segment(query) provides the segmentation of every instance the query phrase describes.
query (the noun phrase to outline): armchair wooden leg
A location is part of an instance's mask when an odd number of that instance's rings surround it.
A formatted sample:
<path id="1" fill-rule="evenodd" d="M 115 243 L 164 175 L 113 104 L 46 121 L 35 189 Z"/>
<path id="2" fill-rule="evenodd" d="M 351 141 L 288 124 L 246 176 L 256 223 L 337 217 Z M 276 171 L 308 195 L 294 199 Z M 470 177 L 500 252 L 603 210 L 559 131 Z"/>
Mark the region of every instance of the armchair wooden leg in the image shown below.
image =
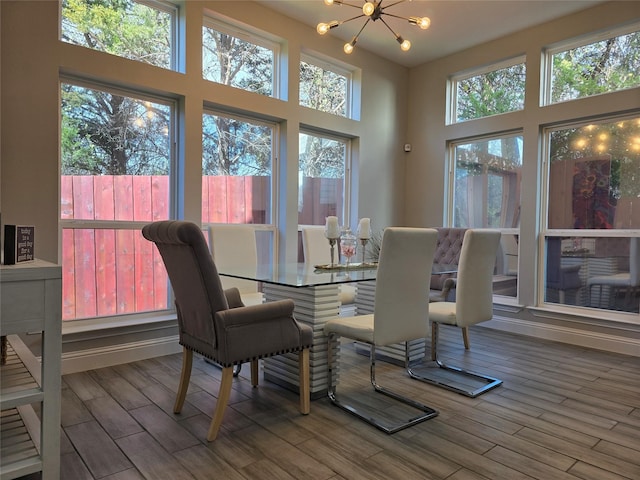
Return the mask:
<path id="1" fill-rule="evenodd" d="M 259 361 L 260 360 L 256 359 L 251 361 L 251 379 L 252 385 L 253 387 L 257 387 L 259 382 Z"/>
<path id="2" fill-rule="evenodd" d="M 183 346 L 183 358 L 181 376 L 176 399 L 174 406 L 174 413 L 180 413 L 184 403 L 189 384 L 192 367 L 193 351 Z"/>
<path id="3" fill-rule="evenodd" d="M 463 327 L 462 330 L 463 340 L 465 349 L 468 350 L 470 349 L 469 336 L 469 334 L 468 327 Z"/>
<path id="4" fill-rule="evenodd" d="M 309 349 L 303 349 L 299 354 L 299 383 L 300 409 L 301 413 L 306 415 L 310 413 L 310 376 L 309 367 L 310 363 L 309 356 Z"/>
<path id="5" fill-rule="evenodd" d="M 217 437 L 226 407 L 229 401 L 233 377 L 233 367 L 224 367 L 222 370 L 222 378 L 214 412 L 207 436 L 207 441 L 213 441 Z"/>

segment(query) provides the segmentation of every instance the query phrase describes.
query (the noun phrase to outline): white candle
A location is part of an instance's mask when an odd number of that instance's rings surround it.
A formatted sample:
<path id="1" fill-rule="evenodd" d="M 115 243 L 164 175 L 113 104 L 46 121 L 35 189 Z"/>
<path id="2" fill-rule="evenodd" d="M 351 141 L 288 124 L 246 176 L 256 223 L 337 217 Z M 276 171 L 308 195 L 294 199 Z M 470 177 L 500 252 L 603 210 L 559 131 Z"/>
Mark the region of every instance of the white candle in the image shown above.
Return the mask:
<path id="1" fill-rule="evenodd" d="M 371 236 L 370 223 L 370 219 L 368 218 L 361 218 L 359 222 L 358 231 L 358 237 L 361 239 L 369 239 Z"/>
<path id="2" fill-rule="evenodd" d="M 340 236 L 338 220 L 337 216 L 326 216 L 325 235 L 328 238 L 337 238 Z"/>

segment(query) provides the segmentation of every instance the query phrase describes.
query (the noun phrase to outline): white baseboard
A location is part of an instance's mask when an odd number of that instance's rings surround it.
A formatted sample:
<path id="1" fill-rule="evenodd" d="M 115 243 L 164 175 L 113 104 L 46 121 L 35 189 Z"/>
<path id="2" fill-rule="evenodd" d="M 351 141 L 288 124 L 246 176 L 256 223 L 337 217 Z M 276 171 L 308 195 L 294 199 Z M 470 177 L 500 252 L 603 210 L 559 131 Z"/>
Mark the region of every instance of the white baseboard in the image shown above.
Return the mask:
<path id="1" fill-rule="evenodd" d="M 479 325 L 498 330 L 579 346 L 640 357 L 640 339 L 602 333 L 598 332 L 574 329 L 566 327 L 535 322 L 505 317 L 495 316 L 492 320 L 485 322 Z"/>
<path id="2" fill-rule="evenodd" d="M 96 348 L 63 353 L 62 358 L 62 374 L 68 374 L 137 361 L 149 358 L 182 352 L 182 348 L 178 342 L 178 335 L 166 337 Z"/>

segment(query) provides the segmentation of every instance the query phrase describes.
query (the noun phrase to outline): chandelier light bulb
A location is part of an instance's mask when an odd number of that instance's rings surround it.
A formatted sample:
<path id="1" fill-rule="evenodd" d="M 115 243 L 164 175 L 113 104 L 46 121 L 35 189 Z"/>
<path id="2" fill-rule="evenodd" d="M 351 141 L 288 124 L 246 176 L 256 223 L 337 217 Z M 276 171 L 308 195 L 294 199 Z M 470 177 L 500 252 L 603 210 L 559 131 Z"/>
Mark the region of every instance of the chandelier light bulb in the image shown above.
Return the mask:
<path id="1" fill-rule="evenodd" d="M 349 42 L 344 45 L 343 49 L 346 54 L 351 54 L 353 51 L 355 42 Z"/>
<path id="2" fill-rule="evenodd" d="M 398 42 L 400 43 L 400 47 L 402 51 L 409 51 L 411 47 L 411 43 L 409 40 L 405 40 L 401 38 L 403 37 L 398 37 Z"/>
<path id="3" fill-rule="evenodd" d="M 337 21 L 332 21 L 329 23 L 320 23 L 318 24 L 316 29 L 318 34 L 322 35 L 326 34 L 329 30 L 335 27 L 339 26 L 340 23 Z"/>
<path id="4" fill-rule="evenodd" d="M 330 6 L 334 4 L 334 0 L 324 0 L 325 5 Z"/>
<path id="5" fill-rule="evenodd" d="M 362 10 L 365 16 L 371 16 L 374 12 L 376 7 L 375 7 L 374 3 L 370 2 L 367 2 L 363 5 Z"/>
<path id="6" fill-rule="evenodd" d="M 429 17 L 409 17 L 409 22 L 414 25 L 415 25 L 424 30 L 428 29 L 430 27 L 431 21 Z"/>

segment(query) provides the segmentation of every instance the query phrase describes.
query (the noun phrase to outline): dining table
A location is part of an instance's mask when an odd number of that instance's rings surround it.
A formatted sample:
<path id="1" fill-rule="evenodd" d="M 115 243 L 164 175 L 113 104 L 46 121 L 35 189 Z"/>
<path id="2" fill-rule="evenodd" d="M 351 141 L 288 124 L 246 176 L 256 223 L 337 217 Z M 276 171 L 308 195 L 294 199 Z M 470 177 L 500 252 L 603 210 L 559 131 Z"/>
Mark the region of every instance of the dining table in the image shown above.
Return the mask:
<path id="1" fill-rule="evenodd" d="M 324 331 L 324 323 L 340 314 L 339 285 L 347 283 L 356 283 L 356 315 L 373 313 L 377 267 L 377 263 L 363 263 L 328 265 L 314 265 L 303 263 L 282 263 L 278 264 L 260 264 L 254 268 L 225 266 L 217 272 L 222 276 L 260 282 L 265 302 L 287 299 L 294 300 L 294 316 L 297 321 L 310 325 L 314 332 L 312 345 L 310 349 L 310 391 L 312 399 L 316 399 L 326 394 L 328 386 L 328 341 Z M 298 354 L 285 354 L 263 359 L 264 379 L 294 391 L 298 391 Z M 405 363 L 404 344 L 375 349 L 379 354 L 391 361 Z M 416 339 L 410 343 L 410 361 L 424 358 L 426 349 L 426 339 Z M 455 273 L 455 266 L 433 264 L 432 273 Z"/>

